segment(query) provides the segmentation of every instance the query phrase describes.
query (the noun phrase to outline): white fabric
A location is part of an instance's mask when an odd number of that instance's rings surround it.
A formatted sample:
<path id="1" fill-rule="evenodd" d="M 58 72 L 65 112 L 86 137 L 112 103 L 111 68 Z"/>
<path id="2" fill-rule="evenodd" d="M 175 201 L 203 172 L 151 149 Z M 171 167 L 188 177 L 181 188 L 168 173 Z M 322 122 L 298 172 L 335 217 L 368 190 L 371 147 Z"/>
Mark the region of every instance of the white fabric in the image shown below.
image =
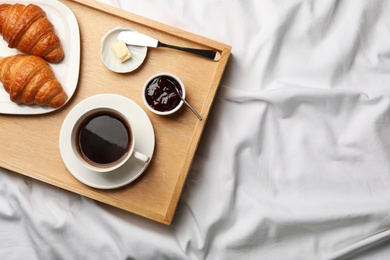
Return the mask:
<path id="1" fill-rule="evenodd" d="M 0 259 L 298 259 L 388 259 L 390 252 L 390 0 L 292 0 L 288 1 L 258 0 L 100 0 L 105 3 L 232 45 L 232 54 L 185 187 L 172 226 L 166 226 L 5 170 L 0 171 Z"/>

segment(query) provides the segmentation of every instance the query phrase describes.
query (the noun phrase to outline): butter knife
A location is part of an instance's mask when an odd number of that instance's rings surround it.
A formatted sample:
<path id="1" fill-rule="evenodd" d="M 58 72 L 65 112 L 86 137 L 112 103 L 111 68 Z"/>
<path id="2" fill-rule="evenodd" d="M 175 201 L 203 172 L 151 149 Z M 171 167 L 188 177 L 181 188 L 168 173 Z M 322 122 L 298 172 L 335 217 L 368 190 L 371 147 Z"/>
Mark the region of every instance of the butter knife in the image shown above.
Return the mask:
<path id="1" fill-rule="evenodd" d="M 147 35 L 142 34 L 135 31 L 123 31 L 118 34 L 117 39 L 124 42 L 128 45 L 142 46 L 149 47 L 157 48 L 158 47 L 162 47 L 174 49 L 187 52 L 201 56 L 215 61 L 219 61 L 221 54 L 217 51 L 214 50 L 198 49 L 176 46 L 164 43 L 161 42 Z"/>

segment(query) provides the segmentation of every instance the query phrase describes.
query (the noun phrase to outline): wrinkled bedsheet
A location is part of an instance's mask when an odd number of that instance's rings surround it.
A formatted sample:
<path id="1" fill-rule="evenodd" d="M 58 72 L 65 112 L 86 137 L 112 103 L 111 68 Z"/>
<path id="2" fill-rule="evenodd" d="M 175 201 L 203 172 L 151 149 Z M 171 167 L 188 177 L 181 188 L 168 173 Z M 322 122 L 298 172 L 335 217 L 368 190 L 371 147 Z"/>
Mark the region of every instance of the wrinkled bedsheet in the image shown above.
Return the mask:
<path id="1" fill-rule="evenodd" d="M 166 226 L 3 169 L 0 172 L 0 259 L 298 259 L 388 259 L 390 252 L 390 0 L 294 0 L 286 1 L 262 0 L 99 0 L 105 3 L 231 45 L 232 54 L 189 175 L 172 226 Z"/>

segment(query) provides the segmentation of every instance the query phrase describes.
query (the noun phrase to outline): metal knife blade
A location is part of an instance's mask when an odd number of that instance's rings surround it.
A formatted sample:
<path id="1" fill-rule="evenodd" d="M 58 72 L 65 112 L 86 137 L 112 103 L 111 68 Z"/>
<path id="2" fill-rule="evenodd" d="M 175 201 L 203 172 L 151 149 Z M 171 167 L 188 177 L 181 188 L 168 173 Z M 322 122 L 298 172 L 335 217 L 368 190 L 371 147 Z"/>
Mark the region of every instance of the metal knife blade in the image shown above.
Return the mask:
<path id="1" fill-rule="evenodd" d="M 158 40 L 155 39 L 149 36 L 139 33 L 135 31 L 123 31 L 118 34 L 117 39 L 121 41 L 123 41 L 128 45 L 144 46 L 149 47 L 154 47 L 154 48 L 158 47 Z"/>

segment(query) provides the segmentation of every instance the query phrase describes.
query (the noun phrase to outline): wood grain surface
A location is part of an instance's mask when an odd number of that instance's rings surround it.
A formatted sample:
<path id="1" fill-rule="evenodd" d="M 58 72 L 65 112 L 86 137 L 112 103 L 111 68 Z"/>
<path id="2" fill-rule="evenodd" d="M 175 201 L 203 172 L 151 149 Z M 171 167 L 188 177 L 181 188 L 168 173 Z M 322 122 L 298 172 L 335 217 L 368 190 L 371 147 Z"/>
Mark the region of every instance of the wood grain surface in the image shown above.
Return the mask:
<path id="1" fill-rule="evenodd" d="M 230 55 L 231 47 L 215 41 L 91 0 L 60 0 L 72 10 L 78 21 L 81 39 L 81 61 L 79 82 L 75 94 L 65 107 L 49 114 L 28 116 L 0 115 L 1 124 L 0 139 L 2 146 L 0 150 L 0 166 L 30 177 L 70 191 L 168 225 L 173 221 L 174 213 L 206 122 L 223 73 Z M 156 142 L 154 157 L 146 171 L 134 182 L 121 188 L 109 190 L 103 190 L 92 188 L 81 183 L 72 176 L 63 163 L 59 149 L 59 139 L 60 129 L 65 117 L 76 104 L 88 97 L 104 93 L 114 93 L 128 97 L 140 105 L 148 115 L 154 127 Z M 100 40 L 108 31 L 117 26 L 132 28 L 168 43 L 198 48 L 211 48 L 221 51 L 222 56 L 219 62 L 212 61 L 179 51 L 161 48 L 149 49 L 145 61 L 138 70 L 125 74 L 117 74 L 108 70 L 100 60 Z M 175 115 L 167 117 L 157 116 L 148 111 L 142 101 L 141 90 L 146 80 L 154 74 L 163 71 L 175 74 L 184 82 L 187 92 L 187 100 L 205 119 L 201 121 L 185 106 Z"/>

